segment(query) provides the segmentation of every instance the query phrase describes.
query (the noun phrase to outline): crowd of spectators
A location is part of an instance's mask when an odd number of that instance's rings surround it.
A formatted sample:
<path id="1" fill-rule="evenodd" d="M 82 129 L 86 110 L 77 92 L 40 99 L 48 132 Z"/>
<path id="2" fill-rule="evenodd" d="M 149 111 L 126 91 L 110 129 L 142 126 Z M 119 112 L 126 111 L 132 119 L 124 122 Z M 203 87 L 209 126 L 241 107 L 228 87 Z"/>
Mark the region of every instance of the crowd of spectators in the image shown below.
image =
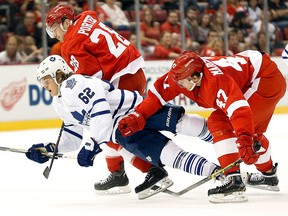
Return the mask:
<path id="1" fill-rule="evenodd" d="M 227 21 L 228 27 L 228 50 L 229 55 L 248 49 L 255 49 L 266 52 L 273 56 L 279 56 L 288 40 L 288 0 L 268 0 L 268 14 L 264 15 L 263 0 L 227 0 L 227 17 L 224 17 L 222 0 L 204 1 L 184 0 L 185 12 L 184 19 L 185 37 L 181 37 L 181 28 L 179 6 L 179 0 L 140 0 L 140 29 L 141 53 L 145 59 L 173 59 L 181 53 L 183 48 L 194 51 L 204 56 L 224 55 L 224 22 Z M 0 64 L 27 63 L 39 62 L 43 59 L 42 38 L 42 29 L 44 25 L 41 21 L 41 0 L 0 0 Z M 137 46 L 136 21 L 136 14 L 134 8 L 134 0 L 117 1 L 113 0 L 94 0 L 94 9 L 97 13 L 100 21 L 104 23 L 132 42 Z M 76 15 L 89 8 L 88 1 L 80 0 L 56 1 L 51 0 L 47 6 L 47 11 L 61 2 L 69 4 L 74 8 Z M 48 54 L 61 54 L 61 42 L 48 38 Z M 270 41 L 270 46 L 267 51 L 266 44 L 267 37 Z M 264 19 L 268 21 L 268 28 L 265 30 Z M 185 44 L 183 47 L 181 38 L 185 38 Z"/>

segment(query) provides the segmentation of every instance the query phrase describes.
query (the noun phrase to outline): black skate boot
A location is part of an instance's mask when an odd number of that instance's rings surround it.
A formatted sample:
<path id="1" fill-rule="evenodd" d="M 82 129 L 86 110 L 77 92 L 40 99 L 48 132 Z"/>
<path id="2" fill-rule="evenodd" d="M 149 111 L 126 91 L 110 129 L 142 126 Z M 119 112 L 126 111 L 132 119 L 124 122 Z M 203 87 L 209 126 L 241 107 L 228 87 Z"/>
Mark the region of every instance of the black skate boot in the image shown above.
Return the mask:
<path id="1" fill-rule="evenodd" d="M 277 169 L 278 163 L 275 163 L 275 164 L 272 169 L 272 172 L 270 173 L 265 172 L 261 173 L 247 173 L 247 178 L 246 183 L 248 187 L 273 191 L 280 191 L 279 187 L 278 186 L 279 180 L 277 176 Z"/>
<path id="2" fill-rule="evenodd" d="M 234 172 L 236 173 L 230 173 L 225 179 L 225 183 L 221 186 L 211 189 L 208 190 L 209 201 L 213 203 L 218 203 L 239 202 L 243 202 L 248 200 L 247 197 L 242 194 L 242 193 L 246 191 L 246 189 L 245 185 L 242 181 L 242 180 L 241 176 L 239 172 Z"/>
<path id="3" fill-rule="evenodd" d="M 94 184 L 94 189 L 95 189 L 97 194 L 120 194 L 129 193 L 132 191 L 131 190 L 128 185 L 129 184 L 129 180 L 125 172 L 124 167 L 122 164 L 121 170 L 115 171 L 116 172 L 111 172 L 107 178 L 99 181 Z"/>
<path id="4" fill-rule="evenodd" d="M 152 166 L 148 171 L 146 176 L 144 182 L 136 187 L 135 189 L 135 193 L 137 193 L 139 199 L 145 199 L 158 193 L 164 190 L 173 185 L 173 182 L 168 178 L 168 174 L 166 170 L 160 167 Z"/>

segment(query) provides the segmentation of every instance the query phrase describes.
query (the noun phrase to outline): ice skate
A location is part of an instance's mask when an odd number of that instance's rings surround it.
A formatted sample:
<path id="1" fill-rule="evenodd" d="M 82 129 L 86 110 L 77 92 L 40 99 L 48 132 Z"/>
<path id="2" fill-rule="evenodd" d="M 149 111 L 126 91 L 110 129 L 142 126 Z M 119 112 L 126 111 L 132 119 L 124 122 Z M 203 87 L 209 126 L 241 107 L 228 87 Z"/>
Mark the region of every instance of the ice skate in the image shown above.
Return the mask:
<path id="1" fill-rule="evenodd" d="M 148 171 L 144 182 L 135 188 L 135 192 L 138 194 L 138 199 L 145 199 L 158 193 L 168 188 L 173 185 L 173 181 L 168 178 L 168 173 L 162 168 L 154 166 L 152 166 Z"/>
<path id="2" fill-rule="evenodd" d="M 130 187 L 128 186 L 129 182 L 129 180 L 125 172 L 124 167 L 121 168 L 123 169 L 113 172 L 111 172 L 107 178 L 99 181 L 94 184 L 95 193 L 98 194 L 102 195 L 109 194 L 121 194 L 130 193 L 131 191 Z"/>
<path id="3" fill-rule="evenodd" d="M 244 202 L 248 200 L 246 196 L 242 193 L 246 191 L 246 189 L 245 185 L 242 181 L 241 175 L 237 172 L 238 173 L 232 173 L 228 175 L 225 179 L 225 183 L 221 186 L 211 189 L 208 191 L 209 201 L 213 203 L 225 203 L 240 202 Z"/>
<path id="4" fill-rule="evenodd" d="M 246 184 L 247 187 L 250 187 L 258 189 L 273 191 L 277 192 L 280 191 L 279 186 L 278 187 L 279 180 L 277 176 L 277 169 L 278 163 L 275 163 L 275 164 L 272 169 L 272 173 L 260 173 L 262 172 L 256 173 L 247 173 L 242 176 L 242 178 Z"/>

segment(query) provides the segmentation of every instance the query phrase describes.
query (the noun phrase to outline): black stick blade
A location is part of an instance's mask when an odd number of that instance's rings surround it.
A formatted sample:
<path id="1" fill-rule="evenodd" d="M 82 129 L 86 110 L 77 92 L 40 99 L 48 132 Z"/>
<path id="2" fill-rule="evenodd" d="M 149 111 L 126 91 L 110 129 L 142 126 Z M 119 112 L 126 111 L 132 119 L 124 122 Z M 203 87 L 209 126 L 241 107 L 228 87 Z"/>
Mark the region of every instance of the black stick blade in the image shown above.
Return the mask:
<path id="1" fill-rule="evenodd" d="M 47 166 L 44 171 L 43 174 L 47 180 L 49 178 L 50 170 L 49 166 Z"/>

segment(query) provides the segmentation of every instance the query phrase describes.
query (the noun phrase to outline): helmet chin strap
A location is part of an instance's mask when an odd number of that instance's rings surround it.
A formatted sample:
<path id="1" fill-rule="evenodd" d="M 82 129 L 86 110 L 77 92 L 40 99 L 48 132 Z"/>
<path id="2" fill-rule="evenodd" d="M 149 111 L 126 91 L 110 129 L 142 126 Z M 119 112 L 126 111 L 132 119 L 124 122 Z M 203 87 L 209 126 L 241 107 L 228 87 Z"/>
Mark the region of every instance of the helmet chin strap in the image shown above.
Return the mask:
<path id="1" fill-rule="evenodd" d="M 58 86 L 58 92 L 57 97 L 61 97 L 62 95 L 61 94 L 60 87 L 61 89 L 61 84 L 56 85 Z"/>
<path id="2" fill-rule="evenodd" d="M 65 32 L 66 34 L 67 30 L 65 30 L 63 24 L 61 22 L 60 25 L 61 30 Z"/>
<path id="3" fill-rule="evenodd" d="M 200 73 L 199 80 L 197 82 L 193 82 L 192 80 L 193 84 L 189 90 L 187 91 L 191 91 L 196 87 L 194 86 L 198 86 L 197 85 L 202 79 L 203 73 Z"/>

